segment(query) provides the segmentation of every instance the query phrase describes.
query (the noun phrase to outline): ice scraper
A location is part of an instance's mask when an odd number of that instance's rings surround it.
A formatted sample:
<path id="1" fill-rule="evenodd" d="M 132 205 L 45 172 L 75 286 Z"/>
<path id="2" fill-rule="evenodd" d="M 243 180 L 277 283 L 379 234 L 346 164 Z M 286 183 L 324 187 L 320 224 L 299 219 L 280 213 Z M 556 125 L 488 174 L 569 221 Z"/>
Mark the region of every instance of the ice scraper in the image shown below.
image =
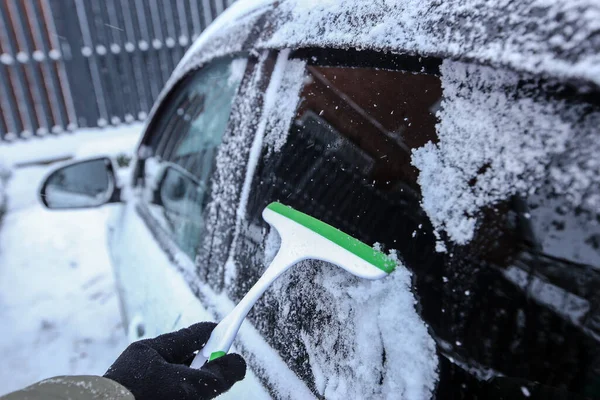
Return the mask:
<path id="1" fill-rule="evenodd" d="M 278 202 L 273 202 L 263 210 L 262 216 L 280 235 L 281 245 L 276 255 L 261 277 L 237 305 L 215 328 L 205 346 L 196 356 L 191 365 L 194 369 L 202 367 L 205 362 L 221 357 L 228 352 L 244 319 L 257 300 L 280 275 L 299 262 L 308 259 L 322 260 L 336 265 L 361 278 L 372 279 L 380 279 L 393 271 L 396 265 L 391 258 L 341 231 L 319 220 Z"/>

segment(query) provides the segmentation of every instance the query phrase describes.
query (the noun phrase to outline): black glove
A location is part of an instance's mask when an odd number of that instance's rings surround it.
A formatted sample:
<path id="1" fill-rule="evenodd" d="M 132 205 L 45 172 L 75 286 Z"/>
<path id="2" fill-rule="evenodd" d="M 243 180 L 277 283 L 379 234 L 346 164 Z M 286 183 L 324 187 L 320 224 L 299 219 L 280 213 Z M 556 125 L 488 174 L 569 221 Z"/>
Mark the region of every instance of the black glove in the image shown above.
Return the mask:
<path id="1" fill-rule="evenodd" d="M 183 363 L 191 361 L 194 351 L 200 349 L 204 346 L 216 324 L 208 322 L 202 322 L 176 332 L 161 335 L 153 339 L 143 340 L 130 344 L 103 376 L 119 383 L 129 390 L 137 400 L 188 400 L 211 399 L 229 390 L 233 384 L 245 377 L 246 363 L 239 354 L 228 354 L 206 364 L 200 369 L 193 369 Z"/>

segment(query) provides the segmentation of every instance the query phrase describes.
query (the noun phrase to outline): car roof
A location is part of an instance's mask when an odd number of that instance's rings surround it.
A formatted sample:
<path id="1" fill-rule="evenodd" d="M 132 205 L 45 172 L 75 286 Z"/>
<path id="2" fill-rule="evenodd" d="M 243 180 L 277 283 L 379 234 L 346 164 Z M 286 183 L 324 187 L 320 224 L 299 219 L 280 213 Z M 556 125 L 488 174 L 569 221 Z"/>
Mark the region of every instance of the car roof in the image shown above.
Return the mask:
<path id="1" fill-rule="evenodd" d="M 600 0 L 525 0 L 520 2 L 491 0 L 467 0 L 452 3 L 435 0 L 384 0 L 380 1 L 348 0 L 238 0 L 209 26 L 190 48 L 173 74 L 175 79 L 215 57 L 250 49 L 315 48 L 360 49 L 461 60 L 516 70 L 562 81 L 575 82 L 577 87 L 599 90 L 600 83 Z"/>

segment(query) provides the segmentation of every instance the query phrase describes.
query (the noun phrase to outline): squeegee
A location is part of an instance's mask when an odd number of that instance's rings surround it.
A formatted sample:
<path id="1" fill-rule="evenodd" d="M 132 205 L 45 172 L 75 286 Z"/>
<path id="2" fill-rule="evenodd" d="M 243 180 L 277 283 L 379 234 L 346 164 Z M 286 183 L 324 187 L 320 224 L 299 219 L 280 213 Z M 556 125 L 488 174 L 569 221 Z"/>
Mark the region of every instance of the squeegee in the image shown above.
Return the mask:
<path id="1" fill-rule="evenodd" d="M 263 210 L 262 216 L 280 235 L 281 245 L 275 257 L 259 279 L 236 306 L 214 329 L 204 348 L 200 350 L 191 364 L 192 368 L 200 368 L 207 362 L 225 355 L 229 350 L 245 317 L 259 298 L 280 275 L 301 261 L 309 259 L 321 260 L 335 265 L 358 277 L 372 280 L 384 278 L 395 269 L 396 263 L 390 257 L 343 232 L 317 219 L 278 202 L 273 202 Z"/>

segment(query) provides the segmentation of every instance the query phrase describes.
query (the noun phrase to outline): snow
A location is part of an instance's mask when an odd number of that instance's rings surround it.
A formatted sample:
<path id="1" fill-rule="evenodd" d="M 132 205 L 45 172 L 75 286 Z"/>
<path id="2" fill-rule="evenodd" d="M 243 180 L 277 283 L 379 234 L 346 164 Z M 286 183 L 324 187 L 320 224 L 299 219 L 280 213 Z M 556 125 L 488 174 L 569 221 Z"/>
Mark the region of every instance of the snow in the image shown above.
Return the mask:
<path id="1" fill-rule="evenodd" d="M 441 68 L 444 96 L 438 116 L 440 121 L 437 127 L 438 143 L 430 143 L 412 152 L 412 163 L 420 170 L 419 181 L 423 197 L 422 204 L 437 231 L 445 230 L 451 240 L 459 244 L 467 244 L 474 234 L 480 210 L 516 195 L 526 196 L 532 195 L 548 180 L 557 193 L 565 195 L 573 204 L 598 213 L 597 193 L 600 189 L 600 165 L 592 155 L 600 152 L 600 145 L 595 134 L 600 118 L 600 112 L 584 105 L 545 97 L 535 88 L 520 87 L 521 75 L 484 66 L 470 65 L 453 61 L 444 61 Z"/>
<path id="2" fill-rule="evenodd" d="M 49 52 L 49 57 L 53 60 L 58 60 L 61 58 L 61 54 L 60 50 L 55 49 L 51 49 Z"/>
<path id="3" fill-rule="evenodd" d="M 240 58 L 232 61 L 230 69 L 230 75 L 227 82 L 228 86 L 234 85 L 238 85 L 242 80 L 246 69 L 247 63 L 247 58 Z"/>
<path id="4" fill-rule="evenodd" d="M 278 150 L 285 143 L 287 127 L 294 115 L 299 98 L 299 93 L 302 85 L 305 62 L 288 59 L 290 51 L 281 51 L 278 56 L 267 88 L 264 97 L 262 115 L 255 132 L 246 167 L 245 177 L 236 214 L 236 221 L 234 237 L 234 243 L 239 238 L 240 232 L 246 213 L 247 204 L 256 168 L 261 155 L 265 139 L 265 134 L 268 125 L 270 135 L 266 138 L 267 144 Z M 226 284 L 233 281 L 237 268 L 234 261 L 235 257 L 235 246 L 233 246 L 225 266 L 226 276 Z M 233 72 L 232 77 L 236 75 L 235 70 L 235 64 L 232 64 Z M 267 60 L 262 57 L 259 63 L 263 63 Z M 284 108 L 293 105 L 292 109 Z M 277 115 L 282 111 L 283 115 Z"/>
<path id="5" fill-rule="evenodd" d="M 306 62 L 301 60 L 288 60 L 289 52 L 285 50 L 280 52 L 278 62 L 271 76 L 271 84 L 274 88 L 272 93 L 268 91 L 265 100 L 265 109 L 263 113 L 267 118 L 265 144 L 270 152 L 279 152 L 287 140 L 288 128 L 296 112 L 297 107 L 300 100 L 300 92 L 303 85 Z"/>
<path id="6" fill-rule="evenodd" d="M 39 50 L 35 50 L 32 54 L 33 59 L 38 62 L 42 62 L 45 58 L 45 56 L 43 52 Z"/>
<path id="7" fill-rule="evenodd" d="M 267 28 L 247 46 L 255 49 L 308 47 L 367 48 L 489 63 L 495 68 L 468 66 L 460 62 L 445 60 L 442 68 L 445 96 L 444 109 L 440 111 L 442 122 L 438 128 L 441 139 L 439 144 L 431 143 L 413 153 L 413 164 L 421 170 L 420 182 L 424 193 L 423 205 L 438 232 L 446 231 L 452 242 L 466 244 L 476 231 L 478 210 L 517 194 L 530 194 L 536 190 L 548 169 L 556 192 L 569 197 L 574 205 L 582 205 L 589 210 L 600 210 L 600 205 L 597 142 L 589 132 L 600 122 L 597 111 L 587 114 L 583 106 L 570 106 L 558 100 L 542 100 L 517 88 L 517 81 L 530 73 L 600 86 L 600 56 L 597 32 L 600 27 L 600 4 L 595 0 L 562 1 L 532 0 L 519 4 L 509 1 L 470 0 L 459 4 L 427 0 L 356 2 L 289 0 L 280 2 L 240 0 L 218 18 L 190 48 L 167 84 L 167 91 L 187 72 L 218 56 L 241 50 L 253 27 L 262 15 L 269 12 Z M 274 151 L 286 139 L 275 134 L 264 139 Z M 469 153 L 464 164 L 458 162 L 465 152 L 458 148 L 467 143 L 478 149 Z M 464 105 L 483 119 L 457 117 Z M 293 108 L 294 96 L 281 97 L 281 107 Z M 464 87 L 451 83 L 467 80 L 467 74 L 474 74 L 477 82 L 470 82 Z M 435 246 L 439 252 L 448 251 L 441 237 Z M 502 66 L 526 74 L 521 75 L 496 68 Z M 505 110 L 494 116 L 495 106 Z M 577 88 L 585 92 L 587 85 L 581 83 Z M 480 91 L 493 93 L 488 100 Z M 511 95 L 501 93 L 506 85 Z M 284 124 L 288 117 L 282 114 L 280 122 Z M 461 93 L 467 93 L 468 99 L 460 99 Z M 575 146 L 575 137 L 579 137 L 580 146 Z M 459 138 L 461 129 L 468 132 Z M 474 178 L 475 186 L 469 187 Z"/>
<path id="8" fill-rule="evenodd" d="M 97 54 L 102 56 L 106 54 L 107 52 L 107 50 L 105 46 L 103 45 L 98 45 L 97 44 L 96 49 Z"/>
<path id="9" fill-rule="evenodd" d="M 327 323 L 316 323 L 313 329 L 299 333 L 308 352 L 310 364 L 318 393 L 328 399 L 365 398 L 382 398 L 423 399 L 431 397 L 436 384 L 438 363 L 435 343 L 415 309 L 416 301 L 411 290 L 411 274 L 392 252 L 397 262 L 397 270 L 385 278 L 377 281 L 361 280 L 329 264 L 318 261 L 306 261 L 295 267 L 274 282 L 270 291 L 279 305 L 277 319 L 283 321 L 297 317 L 290 315 L 290 305 L 297 301 L 315 306 L 316 316 L 322 316 Z M 264 260 L 269 262 L 281 239 L 272 231 L 266 238 Z"/>
<path id="10" fill-rule="evenodd" d="M 29 57 L 27 53 L 23 52 L 18 52 L 16 56 L 16 59 L 21 63 L 26 63 L 29 61 Z"/>
<path id="11" fill-rule="evenodd" d="M 259 123 L 254 136 L 251 147 L 249 151 L 244 181 L 240 198 L 236 212 L 236 221 L 234 235 L 235 240 L 239 237 L 241 224 L 246 212 L 246 207 L 254 173 L 261 153 L 265 126 L 264 117 Z M 225 276 L 226 284 L 232 282 L 235 277 L 237 269 L 234 261 L 235 255 L 233 246 L 225 266 L 226 275 Z M 259 61 L 259 69 L 253 78 L 255 82 L 259 81 L 262 75 L 260 70 L 266 61 L 266 53 L 263 53 Z M 273 82 L 271 81 L 264 98 L 268 98 L 268 94 L 273 91 Z M 221 201 L 225 202 L 234 199 L 231 197 L 221 198 Z M 268 106 L 268 101 L 265 99 L 265 110 Z M 236 75 L 234 67 L 232 76 Z M 276 64 L 276 69 L 280 58 Z M 238 162 L 243 159 L 237 159 Z M 233 186 L 231 189 L 236 190 Z"/>
<path id="12" fill-rule="evenodd" d="M 600 54 L 598 50 L 600 43 L 596 33 L 600 27 L 600 3 L 596 0 L 532 0 L 516 3 L 509 0 L 492 1 L 486 0 L 471 0 L 459 2 L 441 2 L 436 0 L 380 1 L 288 0 L 280 2 L 273 17 L 274 25 L 256 46 L 260 47 L 352 47 L 390 50 L 401 53 L 414 53 L 423 56 L 434 55 L 448 58 L 477 59 L 484 63 L 507 66 L 516 70 L 588 81 L 600 86 Z"/>
<path id="13" fill-rule="evenodd" d="M 116 291 L 105 240 L 107 219 L 114 206 L 85 210 L 56 212 L 43 209 L 37 198 L 37 190 L 42 179 L 54 165 L 34 165 L 15 169 L 8 185 L 8 211 L 0 224 L 0 316 L 3 328 L 0 338 L 0 352 L 4 360 L 0 364 L 0 395 L 23 387 L 48 377 L 73 374 L 103 374 L 128 343 L 121 322 Z M 88 129 L 71 134 L 0 145 L 0 159 L 6 159 L 9 165 L 25 165 L 76 156 L 112 155 L 132 152 L 141 132 L 141 125 L 105 131 Z"/>
<path id="14" fill-rule="evenodd" d="M 107 209 L 87 211 L 51 212 L 43 209 L 37 202 L 36 191 L 41 178 L 49 167 L 30 167 L 17 170 L 8 187 L 10 200 L 9 210 L 2 223 L 0 234 L 0 317 L 3 322 L 3 332 L 0 336 L 0 353 L 4 356 L 0 367 L 0 394 L 12 391 L 48 377 L 67 374 L 102 374 L 127 345 L 121 325 L 113 279 L 104 241 Z"/>
<path id="15" fill-rule="evenodd" d="M 225 137 L 217 155 L 212 192 L 213 201 L 207 206 L 207 225 L 213 227 L 216 232 L 220 232 L 217 241 L 226 240 L 227 235 L 231 234 L 228 227 L 222 231 L 221 226 L 228 225 L 228 221 L 236 220 L 234 236 L 238 236 L 241 211 L 245 206 L 245 201 L 237 202 L 240 196 L 238 184 L 252 176 L 253 167 L 249 163 L 250 176 L 244 166 L 251 156 L 251 147 L 256 154 L 264 132 L 264 124 L 262 129 L 257 128 L 257 121 L 255 121 L 251 110 L 261 93 L 254 89 L 263 78 L 262 72 L 265 67 L 266 53 L 263 53 L 249 79 L 241 84 L 239 88 L 238 104 L 233 105 L 230 119 L 239 122 L 239 127 L 236 135 Z M 224 259 L 225 280 L 229 282 L 235 278 L 236 271 L 235 264 Z M 243 188 L 241 196 L 247 196 Z"/>
<path id="16" fill-rule="evenodd" d="M 224 50 L 223 54 L 234 51 L 239 51 L 243 42 L 250 32 L 251 27 L 257 20 L 256 16 L 265 11 L 265 8 L 271 8 L 273 0 L 248 0 L 244 1 L 237 1 L 224 12 L 217 17 L 202 33 L 200 37 L 192 44 L 180 62 L 177 69 L 179 70 L 192 63 L 199 65 L 196 57 L 200 55 L 199 53 L 206 51 L 206 47 L 217 48 L 209 42 L 217 41 L 219 45 L 225 45 L 230 44 Z M 225 43 L 222 42 L 223 38 L 219 37 L 224 33 L 231 38 Z M 230 46 L 234 46 L 236 50 L 232 50 Z M 230 29 L 234 29 L 233 33 Z M 176 75 L 179 75 L 176 70 Z M 238 27 L 242 29 L 237 30 Z"/>
<path id="17" fill-rule="evenodd" d="M 14 61 L 13 57 L 10 55 L 5 53 L 1 53 L 3 54 L 0 54 L 0 63 L 1 63 L 5 65 L 12 65 Z"/>
<path id="18" fill-rule="evenodd" d="M 75 132 L 61 135 L 47 135 L 42 138 L 25 141 L 15 141 L 11 143 L 0 145 L 0 160 L 4 160 L 6 165 L 18 165 L 38 163 L 42 163 L 76 157 L 85 157 L 95 155 L 116 155 L 121 152 L 127 152 L 132 150 L 140 139 L 143 123 L 130 124 L 108 129 L 98 129 L 92 128 L 80 129 Z"/>
<path id="19" fill-rule="evenodd" d="M 246 166 L 246 174 L 236 214 L 236 220 L 234 236 L 234 243 L 238 240 L 243 220 L 246 214 L 246 209 L 254 175 L 262 151 L 267 116 L 272 109 L 275 96 L 280 84 L 281 80 L 273 77 L 280 76 L 284 69 L 289 53 L 284 51 L 278 55 L 273 72 L 271 80 L 265 94 L 262 117 L 256 130 L 248 158 L 248 162 Z M 229 286 L 235 277 L 238 268 L 235 264 L 235 246 L 232 246 L 230 254 L 225 266 L 225 284 Z M 266 60 L 266 54 L 264 54 L 259 63 L 263 64 Z"/>
<path id="20" fill-rule="evenodd" d="M 294 300 L 309 299 L 321 312 L 331 316 L 331 322 L 308 332 L 293 332 L 295 338 L 300 334 L 310 357 L 310 366 L 319 392 L 327 398 L 395 398 L 418 399 L 431 397 L 437 378 L 437 359 L 434 342 L 415 309 L 415 299 L 411 292 L 410 273 L 403 267 L 382 282 L 363 282 L 325 263 L 307 262 L 280 278 L 268 293 L 279 301 L 271 308 L 280 314 L 276 318 L 283 323 L 290 317 L 290 305 Z M 304 65 L 301 61 L 287 60 L 289 52 L 283 51 L 278 56 L 271 79 L 264 96 L 260 121 L 254 121 L 247 110 L 260 94 L 246 91 L 246 85 L 240 88 L 242 100 L 234 108 L 233 118 L 239 128 L 235 135 L 226 138 L 218 153 L 212 201 L 208 206 L 207 223 L 214 233 L 213 243 L 227 242 L 227 235 L 231 235 L 230 220 L 235 218 L 234 243 L 227 255 L 212 254 L 212 259 L 223 259 L 225 285 L 228 289 L 237 284 L 239 266 L 236 257 L 236 244 L 242 231 L 259 238 L 268 234 L 250 225 L 245 219 L 247 202 L 258 158 L 264 148 L 277 151 L 286 139 L 287 124 L 292 119 L 303 79 Z M 194 68 L 217 53 L 201 53 L 199 48 L 207 49 L 203 35 L 195 45 L 198 53 L 193 60 L 183 60 L 170 80 L 175 81 L 189 68 Z M 268 260 L 276 252 L 278 235 L 269 234 L 265 252 L 261 259 Z M 260 82 L 265 57 L 261 53 L 256 70 L 248 82 Z M 289 397 L 285 393 L 299 393 L 292 384 L 295 380 L 276 388 L 283 398 Z M 251 354 L 261 356 L 260 367 L 271 365 L 274 361 L 261 358 L 267 350 L 260 347 Z M 241 333 L 239 339 L 242 347 L 253 350 L 257 342 L 253 338 L 248 345 Z M 217 302 L 230 303 L 226 290 Z M 271 368 L 260 374 L 268 379 L 273 376 Z M 289 368 L 284 364 L 275 371 L 290 373 Z M 237 183 L 241 180 L 242 192 L 238 194 Z M 215 295 L 206 295 L 207 301 L 213 300 Z M 385 348 L 386 362 L 381 360 Z M 202 285 L 200 291 L 207 289 Z"/>
<path id="21" fill-rule="evenodd" d="M 275 109 L 275 104 L 279 98 L 281 88 L 284 74 L 289 72 L 300 71 L 290 79 L 300 78 L 300 83 L 303 72 L 304 63 L 300 62 L 296 63 L 288 60 L 289 51 L 282 51 L 279 54 L 268 86 L 264 98 L 262 116 L 255 133 L 246 168 L 246 175 L 242 189 L 237 213 L 236 238 L 239 233 L 240 221 L 246 216 L 246 207 L 251 188 L 254 175 L 262 151 L 265 132 L 267 126 L 267 122 L 272 116 L 272 114 L 280 110 L 279 108 Z M 286 66 L 300 64 L 301 68 L 290 71 Z M 293 117 L 293 110 L 288 122 Z M 275 133 L 280 135 L 284 130 Z M 300 88 L 296 88 L 298 93 Z"/>

